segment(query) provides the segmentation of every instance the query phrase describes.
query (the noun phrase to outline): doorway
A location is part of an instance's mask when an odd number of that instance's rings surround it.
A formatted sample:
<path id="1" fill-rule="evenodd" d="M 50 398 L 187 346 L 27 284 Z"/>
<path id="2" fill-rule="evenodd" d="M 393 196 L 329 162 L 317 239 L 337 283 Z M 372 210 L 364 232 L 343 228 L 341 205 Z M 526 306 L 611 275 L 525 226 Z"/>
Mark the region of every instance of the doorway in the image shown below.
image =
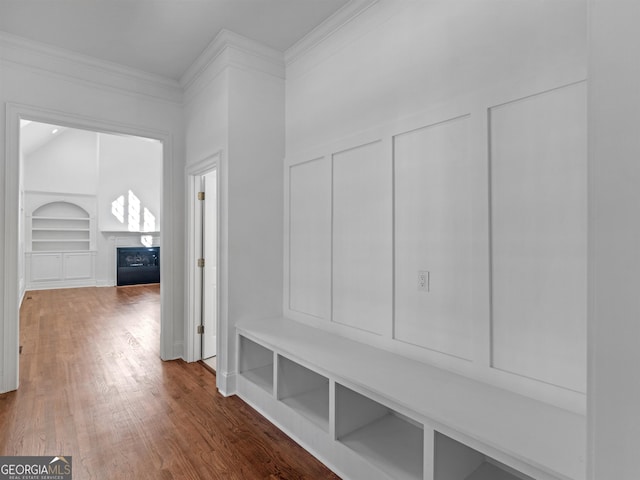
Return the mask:
<path id="1" fill-rule="evenodd" d="M 201 300 L 202 306 L 201 333 L 201 357 L 204 362 L 216 370 L 215 358 L 217 351 L 217 204 L 216 199 L 217 173 L 215 169 L 200 176 L 201 188 L 200 200 L 202 207 L 202 256 L 204 260 L 202 270 L 202 283 Z"/>
<path id="2" fill-rule="evenodd" d="M 25 241 L 23 216 L 24 198 L 23 192 L 24 172 L 20 153 L 21 121 L 25 120 L 90 131 L 134 136 L 153 139 L 159 143 L 162 154 L 161 165 L 157 166 L 163 173 L 161 191 L 161 207 L 157 217 L 159 222 L 170 227 L 172 215 L 165 215 L 167 206 L 173 205 L 174 201 L 171 190 L 167 191 L 163 186 L 171 180 L 165 175 L 172 165 L 172 145 L 170 135 L 164 132 L 83 117 L 78 117 L 60 112 L 54 112 L 17 104 L 6 104 L 6 129 L 5 218 L 5 267 L 4 314 L 0 326 L 4 333 L 1 340 L 3 353 L 0 376 L 0 393 L 18 389 L 19 383 L 19 308 L 24 287 L 24 251 Z M 175 289 L 171 282 L 163 284 L 160 294 L 161 315 L 160 320 L 160 357 L 165 360 L 176 358 L 176 352 L 172 321 L 165 313 L 173 310 L 173 294 Z M 170 259 L 173 246 L 170 241 L 169 250 L 165 249 Z M 161 244 L 164 235 L 159 234 Z"/>
<path id="3" fill-rule="evenodd" d="M 219 208 L 220 152 L 186 168 L 189 204 L 188 227 L 188 278 L 187 291 L 188 319 L 186 327 L 186 361 L 203 361 L 210 369 L 216 370 L 219 351 L 218 334 L 220 315 L 219 266 L 220 226 Z"/>

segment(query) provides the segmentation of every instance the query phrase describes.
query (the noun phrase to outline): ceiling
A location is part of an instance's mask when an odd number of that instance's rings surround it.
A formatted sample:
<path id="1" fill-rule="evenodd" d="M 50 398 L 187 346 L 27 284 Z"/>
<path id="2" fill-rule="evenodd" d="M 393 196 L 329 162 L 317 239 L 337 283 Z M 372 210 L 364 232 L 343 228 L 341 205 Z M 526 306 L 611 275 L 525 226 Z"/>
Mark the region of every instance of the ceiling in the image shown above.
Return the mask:
<path id="1" fill-rule="evenodd" d="M 66 127 L 23 120 L 21 121 L 20 138 L 20 143 L 22 154 L 26 156 L 29 155 L 60 135 L 68 129 Z"/>
<path id="2" fill-rule="evenodd" d="M 71 133 L 79 131 L 78 129 L 58 125 L 26 120 L 21 120 L 20 125 L 20 145 L 21 153 L 25 158 L 47 145 L 52 141 L 57 139 L 62 136 Z M 133 137 L 145 141 L 156 142 L 157 140 L 139 137 Z M 115 134 L 100 133 L 100 135 L 119 135 Z"/>
<path id="3" fill-rule="evenodd" d="M 0 31 L 82 54 L 178 80 L 222 29 L 229 30 L 284 52 L 350 0 L 0 0 Z"/>

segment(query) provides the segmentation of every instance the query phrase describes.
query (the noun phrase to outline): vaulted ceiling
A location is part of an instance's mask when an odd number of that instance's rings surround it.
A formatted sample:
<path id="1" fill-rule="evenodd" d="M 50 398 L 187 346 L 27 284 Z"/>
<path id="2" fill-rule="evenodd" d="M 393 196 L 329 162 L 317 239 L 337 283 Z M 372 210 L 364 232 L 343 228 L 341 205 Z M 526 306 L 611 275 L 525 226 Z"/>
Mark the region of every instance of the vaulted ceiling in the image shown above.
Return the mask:
<path id="1" fill-rule="evenodd" d="M 229 30 L 281 51 L 285 51 L 346 4 L 349 0 L 0 0 L 0 31 L 103 60 L 116 63 L 173 79 L 178 80 L 222 29 Z"/>

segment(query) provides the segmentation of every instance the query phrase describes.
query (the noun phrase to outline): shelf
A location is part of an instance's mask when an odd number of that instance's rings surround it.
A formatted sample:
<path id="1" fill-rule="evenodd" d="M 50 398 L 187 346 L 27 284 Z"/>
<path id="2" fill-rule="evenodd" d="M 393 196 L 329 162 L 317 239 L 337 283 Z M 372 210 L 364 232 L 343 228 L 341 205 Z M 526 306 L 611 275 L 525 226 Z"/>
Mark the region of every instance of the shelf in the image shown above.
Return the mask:
<path id="1" fill-rule="evenodd" d="M 53 239 L 49 238 L 47 239 L 32 239 L 33 244 L 34 243 L 57 243 L 55 242 L 61 243 L 59 242 L 65 243 L 70 242 L 81 243 L 79 242 L 85 243 L 89 243 L 91 239 L 73 238 L 67 238 Z"/>
<path id="2" fill-rule="evenodd" d="M 45 252 L 65 252 L 76 251 L 89 252 L 91 246 L 89 240 L 32 240 L 31 251 L 40 253 Z"/>
<path id="3" fill-rule="evenodd" d="M 240 335 L 240 374 L 251 382 L 270 393 L 273 393 L 273 383 L 274 355 L 272 351 Z"/>
<path id="4" fill-rule="evenodd" d="M 59 231 L 68 232 L 90 232 L 90 228 L 67 228 L 61 229 L 63 228 L 49 227 L 44 228 L 36 227 L 35 227 L 31 229 L 34 231 L 61 232 Z"/>
<path id="5" fill-rule="evenodd" d="M 241 372 L 243 376 L 253 383 L 267 391 L 271 392 L 273 387 L 273 365 L 264 365 L 266 366 L 259 367 Z"/>
<path id="6" fill-rule="evenodd" d="M 329 432 L 329 379 L 282 356 L 278 356 L 278 397 L 282 402 L 325 431 Z"/>
<path id="7" fill-rule="evenodd" d="M 336 433 L 340 442 L 383 471 L 393 480 L 423 480 L 424 436 L 422 425 L 387 407 L 344 386 L 336 384 Z"/>
<path id="8" fill-rule="evenodd" d="M 61 216 L 57 217 L 53 216 L 32 216 L 31 218 L 34 220 L 51 220 L 58 221 L 62 220 L 81 221 L 88 221 L 91 219 L 88 217 L 67 217 Z"/>
<path id="9" fill-rule="evenodd" d="M 30 255 L 49 254 L 55 253 L 62 254 L 76 253 L 89 254 L 97 254 L 97 250 L 77 249 L 71 249 L 67 250 L 33 250 L 25 252 Z"/>
<path id="10" fill-rule="evenodd" d="M 41 252 L 45 251 L 56 252 L 65 252 L 79 250 L 89 250 L 92 245 L 92 219 L 87 211 L 75 204 L 64 201 L 55 201 L 43 205 L 34 211 L 30 219 L 30 243 L 32 251 Z"/>

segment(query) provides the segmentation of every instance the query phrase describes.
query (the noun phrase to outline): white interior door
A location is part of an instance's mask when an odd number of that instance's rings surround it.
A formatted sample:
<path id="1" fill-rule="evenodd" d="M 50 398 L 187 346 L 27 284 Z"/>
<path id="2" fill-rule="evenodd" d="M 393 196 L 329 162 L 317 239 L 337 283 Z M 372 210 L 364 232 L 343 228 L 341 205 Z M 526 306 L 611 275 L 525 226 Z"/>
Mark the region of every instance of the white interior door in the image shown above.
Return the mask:
<path id="1" fill-rule="evenodd" d="M 202 358 L 206 359 L 216 355 L 217 309 L 217 212 L 216 171 L 214 170 L 202 176 L 202 190 L 205 194 L 202 211 L 203 226 L 202 231 L 203 239 L 202 244 L 204 261 L 202 288 L 202 323 L 204 330 L 202 337 Z"/>

